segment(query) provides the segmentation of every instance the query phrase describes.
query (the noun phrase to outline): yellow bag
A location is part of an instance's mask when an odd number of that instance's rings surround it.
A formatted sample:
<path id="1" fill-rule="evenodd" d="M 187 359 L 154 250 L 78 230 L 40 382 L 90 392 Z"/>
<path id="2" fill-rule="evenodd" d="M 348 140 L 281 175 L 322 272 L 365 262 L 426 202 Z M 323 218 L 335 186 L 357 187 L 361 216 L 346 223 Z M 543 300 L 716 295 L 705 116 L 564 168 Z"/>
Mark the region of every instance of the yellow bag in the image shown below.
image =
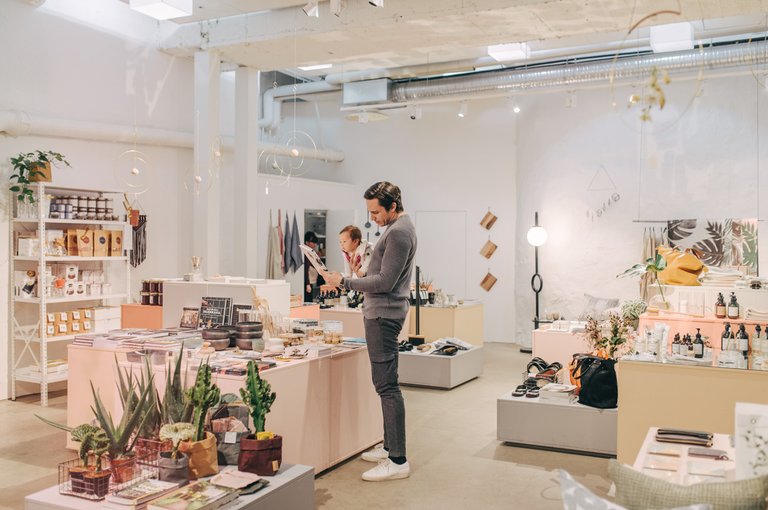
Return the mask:
<path id="1" fill-rule="evenodd" d="M 217 452 L 217 444 L 215 434 L 205 431 L 206 438 L 197 442 L 185 441 L 180 443 L 179 450 L 188 456 L 190 478 L 195 479 L 216 474 L 219 472 Z"/>
<path id="2" fill-rule="evenodd" d="M 707 269 L 699 258 L 698 258 L 689 250 L 682 251 L 664 246 L 658 246 L 657 252 L 665 258 L 667 264 L 665 269 L 658 273 L 658 279 L 662 284 L 686 286 L 699 286 L 698 276 Z"/>

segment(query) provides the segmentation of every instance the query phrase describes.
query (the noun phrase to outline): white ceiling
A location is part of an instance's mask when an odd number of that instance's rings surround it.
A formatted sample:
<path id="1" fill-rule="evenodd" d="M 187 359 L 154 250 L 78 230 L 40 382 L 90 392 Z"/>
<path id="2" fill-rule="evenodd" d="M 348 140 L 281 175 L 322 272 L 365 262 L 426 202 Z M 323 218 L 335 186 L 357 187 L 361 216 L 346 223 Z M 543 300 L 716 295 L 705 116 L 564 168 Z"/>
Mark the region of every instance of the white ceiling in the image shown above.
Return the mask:
<path id="1" fill-rule="evenodd" d="M 451 61 L 469 61 L 485 56 L 486 45 L 509 42 L 530 42 L 534 58 L 555 57 L 609 51 L 622 47 L 646 46 L 647 26 L 692 20 L 698 39 L 748 32 L 767 32 L 766 15 L 768 0 L 401 0 L 385 0 L 384 8 L 372 8 L 366 0 L 346 0 L 339 18 L 329 12 L 329 2 L 320 2 L 320 18 L 308 18 L 300 8 L 307 2 L 295 0 L 194 0 L 194 16 L 178 19 L 179 30 L 162 44 L 164 50 L 181 55 L 190 55 L 202 48 L 221 53 L 222 60 L 263 70 L 295 68 L 300 65 L 332 63 L 335 68 L 321 73 L 408 66 Z M 628 34 L 629 27 L 645 19 L 637 29 Z"/>

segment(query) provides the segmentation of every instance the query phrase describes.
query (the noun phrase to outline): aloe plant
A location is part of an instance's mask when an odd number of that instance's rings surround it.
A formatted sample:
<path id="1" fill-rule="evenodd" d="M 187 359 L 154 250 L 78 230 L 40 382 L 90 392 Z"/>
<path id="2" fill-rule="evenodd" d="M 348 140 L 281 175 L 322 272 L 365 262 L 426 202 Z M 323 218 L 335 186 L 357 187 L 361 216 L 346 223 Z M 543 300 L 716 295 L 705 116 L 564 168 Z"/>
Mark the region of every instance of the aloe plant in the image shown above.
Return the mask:
<path id="1" fill-rule="evenodd" d="M 186 371 L 183 380 L 181 366 L 183 355 L 184 346 L 182 344 L 180 353 L 173 368 L 169 361 L 167 368 L 166 375 L 166 383 L 164 393 L 162 400 L 157 396 L 159 403 L 161 424 L 168 424 L 191 421 L 193 408 L 191 404 L 187 402 L 185 397 L 186 375 Z"/>
<path id="2" fill-rule="evenodd" d="M 175 423 L 171 424 L 166 424 L 161 427 L 159 434 L 159 436 L 162 441 L 171 440 L 172 446 L 171 458 L 176 460 L 178 453 L 179 446 L 182 441 L 188 441 L 193 438 L 195 431 L 194 426 L 190 423 Z"/>
<path id="3" fill-rule="evenodd" d="M 194 425 L 195 429 L 194 441 L 200 441 L 205 438 L 204 429 L 204 424 L 208 409 L 213 406 L 218 404 L 221 396 L 220 390 L 217 385 L 213 384 L 211 380 L 211 369 L 209 365 L 201 363 L 197 373 L 195 384 L 187 390 L 186 400 L 193 408 L 192 424 Z"/>
<path id="4" fill-rule="evenodd" d="M 153 377 L 153 373 L 149 358 L 150 357 L 144 356 L 144 363 L 140 377 L 135 377 L 131 369 L 122 369 L 119 365 L 117 357 L 115 355 L 115 361 L 118 377 L 118 390 L 121 402 L 124 409 L 132 403 L 138 402 L 140 395 L 150 388 L 148 395 L 147 415 L 142 426 L 137 432 L 140 437 L 151 438 L 157 438 L 158 436 L 161 424 L 161 415 L 157 392 L 152 381 Z"/>
<path id="5" fill-rule="evenodd" d="M 248 362 L 245 387 L 240 389 L 240 392 L 243 402 L 249 407 L 252 420 L 254 424 L 255 434 L 265 431 L 266 416 L 270 410 L 273 403 L 276 398 L 276 393 L 271 391 L 271 385 L 265 380 L 261 379 L 257 368 L 255 362 L 252 360 Z"/>
<path id="6" fill-rule="evenodd" d="M 95 455 L 96 459 L 96 470 L 101 472 L 101 457 L 107 450 L 109 443 L 107 436 L 103 429 L 91 424 L 82 424 L 73 428 L 47 419 L 38 415 L 34 415 L 39 419 L 47 424 L 59 429 L 69 432 L 73 441 L 80 443 L 80 446 L 78 454 L 83 463 L 83 467 L 88 468 L 89 453 Z"/>
<path id="7" fill-rule="evenodd" d="M 107 436 L 109 443 L 107 450 L 111 458 L 115 459 L 126 456 L 132 451 L 138 437 L 138 431 L 142 429 L 149 415 L 149 407 L 151 402 L 149 395 L 154 389 L 152 376 L 148 382 L 142 393 L 138 395 L 134 392 L 129 392 L 128 398 L 123 404 L 123 414 L 119 423 L 115 424 L 111 414 L 105 407 L 99 394 L 91 382 L 94 404 L 91 408 L 99 424 Z"/>

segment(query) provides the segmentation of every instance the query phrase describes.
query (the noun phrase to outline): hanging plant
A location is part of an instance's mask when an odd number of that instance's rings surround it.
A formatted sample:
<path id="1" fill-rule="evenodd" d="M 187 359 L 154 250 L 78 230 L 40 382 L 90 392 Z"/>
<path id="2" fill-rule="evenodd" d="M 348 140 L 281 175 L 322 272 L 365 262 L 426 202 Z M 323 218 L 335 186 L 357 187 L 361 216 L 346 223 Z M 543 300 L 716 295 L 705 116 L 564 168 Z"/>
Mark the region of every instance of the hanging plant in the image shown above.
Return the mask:
<path id="1" fill-rule="evenodd" d="M 17 198 L 20 202 L 28 202 L 31 204 L 35 202 L 33 190 L 29 186 L 31 182 L 44 181 L 50 181 L 50 168 L 51 164 L 63 163 L 67 166 L 71 166 L 62 154 L 50 151 L 38 151 L 26 153 L 20 153 L 16 157 L 10 158 L 14 173 L 9 177 L 12 184 L 9 189 L 14 193 L 18 193 Z"/>

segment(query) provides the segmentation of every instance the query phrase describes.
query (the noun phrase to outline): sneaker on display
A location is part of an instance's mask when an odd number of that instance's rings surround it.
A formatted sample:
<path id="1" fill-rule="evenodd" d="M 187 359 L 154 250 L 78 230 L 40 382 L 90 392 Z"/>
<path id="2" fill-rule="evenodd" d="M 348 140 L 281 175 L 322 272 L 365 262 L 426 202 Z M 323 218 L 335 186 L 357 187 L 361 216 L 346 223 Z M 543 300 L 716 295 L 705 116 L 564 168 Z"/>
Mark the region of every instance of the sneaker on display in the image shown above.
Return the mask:
<path id="1" fill-rule="evenodd" d="M 383 443 L 380 443 L 372 449 L 363 453 L 361 457 L 364 460 L 370 462 L 379 462 L 383 460 L 388 458 L 388 452 L 383 448 Z"/>
<path id="2" fill-rule="evenodd" d="M 399 465 L 395 463 L 388 458 L 380 461 L 377 466 L 363 473 L 362 478 L 363 480 L 376 482 L 408 478 L 410 475 L 410 471 L 409 462 Z"/>

